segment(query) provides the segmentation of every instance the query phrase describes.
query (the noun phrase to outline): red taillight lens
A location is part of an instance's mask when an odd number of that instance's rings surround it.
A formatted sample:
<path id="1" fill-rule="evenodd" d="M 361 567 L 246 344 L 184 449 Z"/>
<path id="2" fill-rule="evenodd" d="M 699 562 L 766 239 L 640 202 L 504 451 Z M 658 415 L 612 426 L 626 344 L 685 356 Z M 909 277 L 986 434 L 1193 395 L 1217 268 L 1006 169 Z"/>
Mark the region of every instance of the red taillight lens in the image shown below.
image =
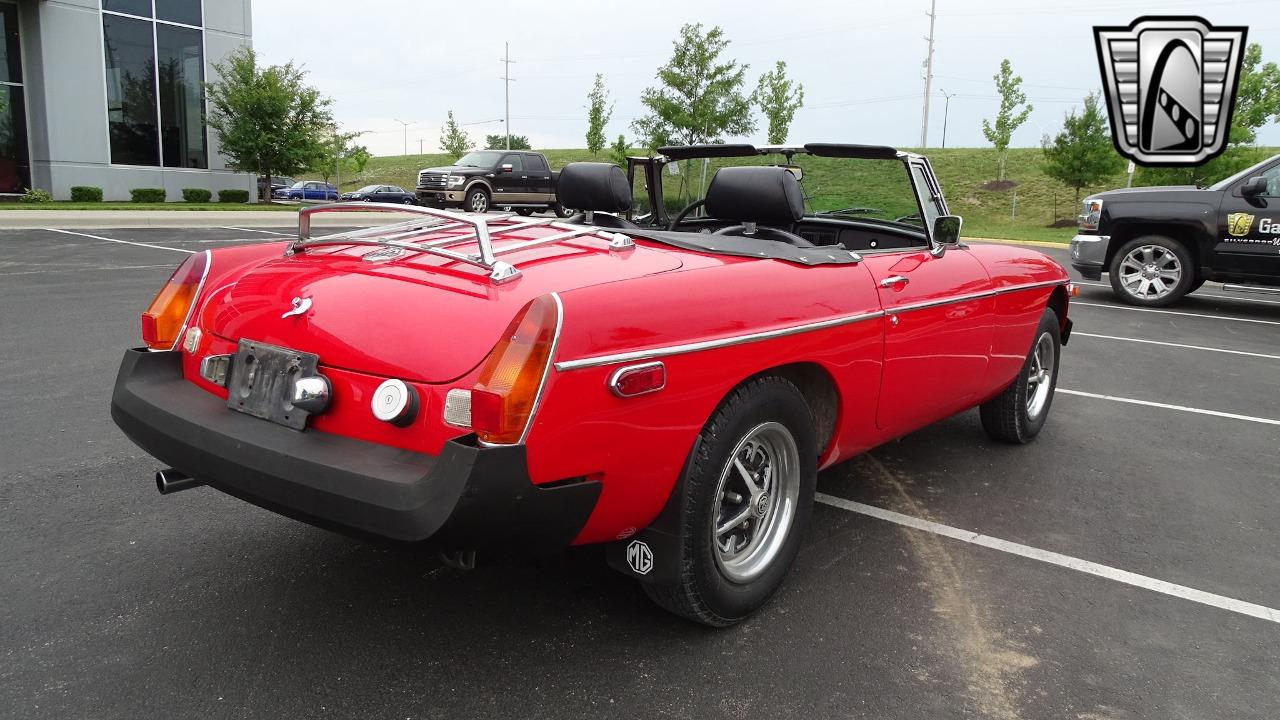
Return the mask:
<path id="1" fill-rule="evenodd" d="M 532 414 L 552 352 L 559 320 L 559 306 L 555 298 L 548 295 L 532 300 L 504 332 L 502 339 L 487 357 L 471 396 L 471 426 L 481 441 L 507 444 L 520 442 Z"/>
<path id="2" fill-rule="evenodd" d="M 201 252 L 192 255 L 178 267 L 167 283 L 162 287 L 141 317 L 142 339 L 149 348 L 155 350 L 171 350 L 176 344 L 204 277 L 208 261 L 208 252 Z"/>
<path id="3" fill-rule="evenodd" d="M 661 361 L 643 365 L 620 369 L 611 376 L 609 382 L 609 387 L 612 392 L 619 397 L 627 398 L 659 391 L 665 387 L 666 378 L 665 367 Z"/>

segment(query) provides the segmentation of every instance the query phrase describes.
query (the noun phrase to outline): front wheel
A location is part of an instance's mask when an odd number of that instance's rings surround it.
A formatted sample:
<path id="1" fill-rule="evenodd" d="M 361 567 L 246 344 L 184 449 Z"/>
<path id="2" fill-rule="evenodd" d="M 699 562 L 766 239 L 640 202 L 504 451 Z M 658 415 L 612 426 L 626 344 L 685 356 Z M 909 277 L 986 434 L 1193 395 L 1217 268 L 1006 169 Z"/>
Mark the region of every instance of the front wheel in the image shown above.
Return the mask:
<path id="1" fill-rule="evenodd" d="M 1190 252 L 1180 243 L 1168 237 L 1152 235 L 1133 239 L 1119 247 L 1108 269 L 1110 283 L 1120 299 L 1130 304 L 1152 307 L 1160 307 L 1172 304 L 1191 291 L 1197 275 Z"/>
<path id="2" fill-rule="evenodd" d="M 1003 442 L 1025 444 L 1034 438 L 1042 429 L 1047 418 L 1056 388 L 1061 345 L 1059 320 L 1053 309 L 1045 309 L 1029 353 L 1017 378 L 999 395 L 979 407 L 982 425 L 990 437 Z"/>
<path id="3" fill-rule="evenodd" d="M 777 377 L 763 377 L 736 389 L 721 405 L 702 432 L 682 484 L 680 531 L 683 559 L 677 580 L 668 584 L 642 583 L 647 594 L 663 608 L 689 619 L 712 626 L 726 626 L 739 622 L 763 606 L 780 586 L 797 553 L 811 515 L 816 482 L 817 449 L 812 414 L 802 394 L 790 381 Z"/>
<path id="4" fill-rule="evenodd" d="M 468 191 L 464 204 L 464 208 L 469 211 L 476 213 L 484 213 L 488 211 L 489 207 L 489 198 L 488 193 L 483 189 L 478 187 Z"/>

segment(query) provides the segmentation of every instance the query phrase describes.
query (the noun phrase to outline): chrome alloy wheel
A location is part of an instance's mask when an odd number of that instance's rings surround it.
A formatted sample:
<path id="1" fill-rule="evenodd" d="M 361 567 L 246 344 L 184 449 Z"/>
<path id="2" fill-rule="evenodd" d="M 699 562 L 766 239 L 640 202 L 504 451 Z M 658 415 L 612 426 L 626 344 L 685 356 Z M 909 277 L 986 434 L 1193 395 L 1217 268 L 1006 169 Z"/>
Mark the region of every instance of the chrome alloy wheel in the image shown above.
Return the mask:
<path id="1" fill-rule="evenodd" d="M 470 207 L 471 211 L 478 213 L 484 213 L 487 211 L 489 202 L 487 196 L 482 192 L 477 192 L 472 195 L 471 205 Z"/>
<path id="2" fill-rule="evenodd" d="M 1050 333 L 1044 333 L 1039 336 L 1031 356 L 1027 380 L 1026 398 L 1027 416 L 1029 420 L 1035 421 L 1044 410 L 1050 395 L 1054 370 L 1054 343 Z"/>
<path id="3" fill-rule="evenodd" d="M 1154 300 L 1162 298 L 1173 292 L 1181 279 L 1183 270 L 1177 256 L 1169 249 L 1156 245 L 1142 245 L 1134 249 L 1125 256 L 1119 266 L 1120 282 L 1127 292 L 1134 297 L 1145 300 Z"/>
<path id="4" fill-rule="evenodd" d="M 767 570 L 784 545 L 796 513 L 801 481 L 799 455 L 795 439 L 783 424 L 767 421 L 753 428 L 738 442 L 720 476 L 714 498 L 712 538 L 717 566 L 727 579 L 739 583 L 749 582 Z"/>

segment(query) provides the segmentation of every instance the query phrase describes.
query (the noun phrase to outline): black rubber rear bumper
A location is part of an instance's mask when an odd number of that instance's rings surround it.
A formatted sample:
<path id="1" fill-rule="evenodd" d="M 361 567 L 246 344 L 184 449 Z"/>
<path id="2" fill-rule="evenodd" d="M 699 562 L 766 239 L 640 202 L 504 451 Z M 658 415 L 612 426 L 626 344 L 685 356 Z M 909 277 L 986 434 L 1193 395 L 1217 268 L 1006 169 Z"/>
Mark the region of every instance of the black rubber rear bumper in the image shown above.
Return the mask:
<path id="1" fill-rule="evenodd" d="M 447 442 L 437 457 L 311 430 L 301 432 L 226 409 L 225 402 L 182 378 L 180 353 L 128 350 L 122 362 L 112 397 L 111 417 L 132 441 L 162 462 L 230 495 L 292 518 L 348 534 L 407 542 L 427 542 L 442 549 L 459 550 L 514 544 L 525 550 L 554 550 L 571 544 L 593 510 L 600 491 L 599 483 L 570 478 L 547 487 L 533 485 L 528 478 L 524 446 L 479 447 L 471 436 Z"/>

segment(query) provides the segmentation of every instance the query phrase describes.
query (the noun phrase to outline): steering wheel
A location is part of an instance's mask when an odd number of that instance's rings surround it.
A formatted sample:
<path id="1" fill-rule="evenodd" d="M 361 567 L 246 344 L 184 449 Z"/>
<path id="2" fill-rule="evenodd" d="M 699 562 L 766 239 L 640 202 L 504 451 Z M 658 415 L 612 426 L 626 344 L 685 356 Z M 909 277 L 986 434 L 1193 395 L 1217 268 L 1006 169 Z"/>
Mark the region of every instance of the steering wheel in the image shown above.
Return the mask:
<path id="1" fill-rule="evenodd" d="M 705 204 L 705 200 L 698 200 L 683 208 L 667 226 L 667 231 L 672 231 L 676 230 L 678 226 L 685 218 L 688 214 L 701 207 Z"/>

